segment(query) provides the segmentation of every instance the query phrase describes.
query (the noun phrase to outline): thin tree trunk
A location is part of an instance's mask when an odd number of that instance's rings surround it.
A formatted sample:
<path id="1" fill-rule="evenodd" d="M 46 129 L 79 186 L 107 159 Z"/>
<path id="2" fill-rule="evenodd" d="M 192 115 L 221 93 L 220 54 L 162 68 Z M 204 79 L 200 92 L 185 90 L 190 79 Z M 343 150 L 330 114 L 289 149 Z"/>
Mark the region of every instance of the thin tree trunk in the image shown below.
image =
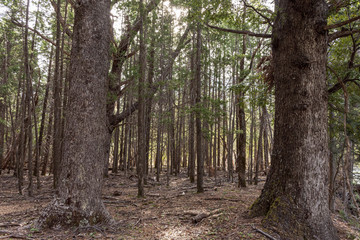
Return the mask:
<path id="1" fill-rule="evenodd" d="M 199 22 L 197 26 L 196 51 L 196 59 L 195 78 L 196 88 L 195 86 L 196 92 L 196 100 L 195 102 L 198 109 L 196 112 L 196 138 L 197 160 L 197 192 L 200 193 L 204 192 L 203 183 L 204 165 L 204 161 L 202 151 L 202 139 L 201 118 L 201 114 L 199 108 L 202 106 L 201 101 L 201 55 L 202 51 L 201 30 L 201 26 Z"/>
<path id="2" fill-rule="evenodd" d="M 118 172 L 118 168 L 119 150 L 119 146 L 120 130 L 120 126 L 119 126 L 115 129 L 114 136 L 114 145 L 113 158 L 113 162 L 112 171 L 113 173 L 117 173 Z M 121 111 L 120 110 L 120 103 L 118 100 L 117 105 L 117 112 Z"/>
<path id="3" fill-rule="evenodd" d="M 138 177 L 138 197 L 144 197 L 144 177 L 145 173 L 146 151 L 146 141 L 145 110 L 146 112 L 145 105 L 145 97 L 144 99 L 145 90 L 146 63 L 145 30 L 145 16 L 143 0 L 140 0 L 139 4 L 141 25 L 140 30 L 140 45 L 139 68 L 139 79 L 138 96 L 139 100 L 138 117 L 138 147 L 137 166 L 136 166 Z"/>
<path id="4" fill-rule="evenodd" d="M 193 183 L 195 182 L 195 152 L 194 148 L 195 138 L 195 117 L 194 110 L 196 102 L 195 81 L 195 47 L 194 49 L 195 41 L 195 35 L 194 33 L 192 40 L 193 44 L 193 48 L 190 59 L 190 67 L 193 74 L 190 86 L 190 105 L 191 109 L 189 119 L 189 150 L 189 172 L 190 182 Z"/>
<path id="5" fill-rule="evenodd" d="M 254 108 L 252 104 L 251 107 L 251 119 L 250 132 L 250 136 L 249 153 L 250 160 L 248 172 L 249 176 L 249 183 L 252 184 L 253 178 L 253 141 L 254 123 Z"/>
<path id="6" fill-rule="evenodd" d="M 53 180 L 54 188 L 57 188 L 59 182 L 61 157 L 61 95 L 60 82 L 63 80 L 59 77 L 61 76 L 60 70 L 61 46 L 61 33 L 60 12 L 61 0 L 57 0 L 57 19 L 56 40 L 55 63 L 54 79 L 53 86 L 53 90 L 54 108 L 53 106 L 54 114 L 53 141 L 52 150 L 52 154 L 53 168 L 54 178 Z"/>

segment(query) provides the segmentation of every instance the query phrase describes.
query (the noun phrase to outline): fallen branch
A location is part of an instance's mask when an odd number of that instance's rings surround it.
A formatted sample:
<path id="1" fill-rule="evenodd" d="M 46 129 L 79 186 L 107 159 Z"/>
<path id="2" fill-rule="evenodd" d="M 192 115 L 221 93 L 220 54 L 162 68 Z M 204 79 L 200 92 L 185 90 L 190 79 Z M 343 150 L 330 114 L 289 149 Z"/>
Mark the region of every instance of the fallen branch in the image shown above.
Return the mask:
<path id="1" fill-rule="evenodd" d="M 22 239 L 31 239 L 29 238 L 25 235 L 14 234 L 13 232 L 8 231 L 0 230 L 0 234 L 9 234 L 5 236 L 1 236 L 0 239 L 9 239 L 13 238 Z"/>
<path id="2" fill-rule="evenodd" d="M 197 215 L 192 219 L 193 224 L 194 223 L 195 224 L 200 222 L 205 218 L 209 217 L 211 215 L 208 213 L 201 213 Z"/>
<path id="3" fill-rule="evenodd" d="M 222 209 L 218 209 L 209 213 L 206 213 L 208 212 L 197 214 L 194 218 L 193 216 L 192 221 L 195 225 L 196 224 L 200 222 L 204 219 L 213 215 L 214 215 L 218 214 L 222 212 Z"/>
<path id="4" fill-rule="evenodd" d="M 20 226 L 20 224 L 14 223 L 2 223 L 1 225 L 0 223 L 0 227 L 11 227 Z"/>
<path id="5" fill-rule="evenodd" d="M 235 199 L 221 198 L 218 197 L 214 198 L 206 198 L 203 200 L 208 200 L 221 201 L 225 201 L 238 202 L 242 202 L 244 201 L 239 199 Z"/>
<path id="6" fill-rule="evenodd" d="M 276 238 L 265 232 L 253 226 L 252 227 L 255 231 L 260 233 L 267 237 L 268 238 L 272 240 L 278 240 Z"/>

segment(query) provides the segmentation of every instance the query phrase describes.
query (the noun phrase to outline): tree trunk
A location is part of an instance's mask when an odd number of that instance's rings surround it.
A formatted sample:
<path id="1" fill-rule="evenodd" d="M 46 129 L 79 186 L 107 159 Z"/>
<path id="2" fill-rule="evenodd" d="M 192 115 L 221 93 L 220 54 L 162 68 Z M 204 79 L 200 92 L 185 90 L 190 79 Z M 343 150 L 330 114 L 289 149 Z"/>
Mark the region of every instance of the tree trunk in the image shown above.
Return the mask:
<path id="1" fill-rule="evenodd" d="M 324 0 L 310 1 L 295 1 L 285 0 L 279 2 L 279 10 L 275 22 L 272 39 L 274 68 L 275 90 L 275 133 L 271 169 L 261 195 L 251 208 L 251 216 L 267 215 L 263 223 L 274 227 L 284 239 L 338 239 L 331 220 L 328 205 L 328 162 L 329 158 L 327 124 L 327 98 L 326 73 L 327 33 L 323 30 L 326 25 L 327 5 Z"/>
<path id="2" fill-rule="evenodd" d="M 60 12 L 61 0 L 57 0 L 57 19 L 56 40 L 55 63 L 54 79 L 53 86 L 53 90 L 54 108 L 53 106 L 54 114 L 53 143 L 52 148 L 52 152 L 53 170 L 54 176 L 53 183 L 55 189 L 58 185 L 60 173 L 61 149 L 61 94 L 60 83 L 62 80 L 60 77 L 60 55 L 61 41 Z"/>
<path id="3" fill-rule="evenodd" d="M 118 168 L 119 152 L 119 146 L 120 130 L 120 126 L 116 127 L 114 134 L 114 143 L 113 158 L 112 173 L 116 173 L 118 172 Z M 119 100 L 117 103 L 117 111 L 118 113 L 120 108 L 119 105 Z"/>
<path id="4" fill-rule="evenodd" d="M 197 109 L 196 114 L 196 139 L 197 161 L 197 192 L 200 193 L 204 192 L 203 183 L 204 165 L 204 161 L 202 151 L 202 140 L 201 117 L 200 109 L 201 105 L 201 50 L 202 46 L 201 35 L 201 26 L 199 22 L 197 27 L 196 50 L 196 67 L 195 69 L 196 97 L 195 101 Z"/>
<path id="5" fill-rule="evenodd" d="M 138 177 L 138 197 L 144 197 L 144 177 L 145 173 L 146 153 L 146 129 L 145 120 L 146 122 L 145 115 L 146 110 L 145 107 L 145 100 L 144 96 L 145 92 L 146 60 L 145 35 L 145 14 L 144 9 L 143 0 L 140 0 L 139 9 L 140 7 L 140 19 L 141 23 L 140 30 L 140 45 L 139 68 L 139 79 L 138 96 L 139 100 L 138 117 L 138 147 L 137 166 L 136 166 Z"/>
<path id="6" fill-rule="evenodd" d="M 111 218 L 105 208 L 101 198 L 104 159 L 106 155 L 106 138 L 108 133 L 106 113 L 106 100 L 107 80 L 109 65 L 110 28 L 110 0 L 79 0 L 75 6 L 75 16 L 69 79 L 71 83 L 69 91 L 69 98 L 65 128 L 64 146 L 61 164 L 61 169 L 56 198 L 45 210 L 36 223 L 40 227 L 52 227 L 58 225 L 84 225 L 102 223 L 108 223 Z"/>
<path id="7" fill-rule="evenodd" d="M 237 160 L 239 169 L 237 169 L 238 173 L 239 182 L 238 187 L 246 187 L 246 132 L 245 109 L 244 92 L 242 89 L 237 95 L 237 100 L 236 109 L 238 126 L 240 131 L 237 137 Z M 237 80 L 239 85 L 244 81 L 245 77 L 245 57 L 243 57 L 242 57 L 240 61 L 240 72 L 241 76 Z M 243 56 L 245 56 L 246 52 L 246 35 L 243 35 L 242 44 L 242 52 Z M 243 14 L 242 19 L 244 25 L 246 14 L 246 6 L 244 6 L 244 10 Z"/>
<path id="8" fill-rule="evenodd" d="M 193 74 L 192 79 L 190 85 L 190 105 L 191 109 L 189 119 L 189 136 L 188 140 L 189 152 L 189 174 L 190 182 L 193 183 L 195 182 L 195 152 L 194 148 L 195 136 L 195 117 L 194 110 L 196 98 L 195 87 L 195 60 L 194 55 L 195 55 L 194 51 L 195 51 L 194 45 L 193 47 L 190 59 L 191 70 Z M 195 44 L 195 35 L 194 33 L 192 40 L 193 40 L 193 44 Z"/>

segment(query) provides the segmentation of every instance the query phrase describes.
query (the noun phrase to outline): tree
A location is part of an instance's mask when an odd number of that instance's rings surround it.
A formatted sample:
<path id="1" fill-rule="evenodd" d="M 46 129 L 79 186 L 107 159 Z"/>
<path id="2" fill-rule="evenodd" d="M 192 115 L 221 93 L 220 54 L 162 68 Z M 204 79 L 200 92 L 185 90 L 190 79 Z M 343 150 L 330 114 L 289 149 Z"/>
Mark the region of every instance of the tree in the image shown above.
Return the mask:
<path id="1" fill-rule="evenodd" d="M 136 167 L 138 176 L 138 197 L 144 197 L 144 180 L 146 157 L 146 136 L 145 115 L 146 111 L 145 106 L 145 99 L 144 95 L 145 91 L 146 64 L 146 58 L 145 35 L 146 35 L 145 31 L 145 20 L 144 11 L 143 0 L 140 0 L 139 4 L 140 12 L 140 20 L 141 24 L 140 29 L 140 44 L 139 67 L 139 73 L 138 100 L 139 104 L 138 111 L 138 150 L 137 163 Z"/>
<path id="2" fill-rule="evenodd" d="M 37 222 L 40 227 L 51 227 L 58 224 L 63 225 L 73 225 L 107 223 L 111 219 L 101 199 L 101 194 L 103 178 L 103 166 L 106 153 L 106 137 L 107 132 L 106 103 L 107 80 L 109 64 L 110 28 L 110 0 L 79 0 L 74 7 L 75 13 L 71 59 L 69 77 L 70 86 L 68 107 L 66 111 L 67 118 L 65 125 L 64 146 L 59 179 L 56 198 L 47 208 Z"/>
<path id="3" fill-rule="evenodd" d="M 53 86 L 53 95 L 54 105 L 53 109 L 54 113 L 53 144 L 52 153 L 53 167 L 53 171 L 54 175 L 53 184 L 56 189 L 60 180 L 60 173 L 61 155 L 62 157 L 61 150 L 61 140 L 62 142 L 61 135 L 61 95 L 60 82 L 62 81 L 61 77 L 60 68 L 61 63 L 60 61 L 61 41 L 60 10 L 61 4 L 61 0 L 57 0 L 56 11 L 57 17 L 56 26 L 56 39 L 55 62 L 55 66 Z"/>
<path id="4" fill-rule="evenodd" d="M 331 220 L 328 205 L 328 170 L 327 166 L 329 157 L 328 144 L 327 121 L 326 59 L 327 47 L 327 31 L 325 31 L 328 6 L 324 0 L 310 1 L 293 1 L 285 0 L 280 1 L 272 37 L 273 59 L 275 87 L 275 126 L 274 145 L 270 172 L 261 195 L 251 208 L 250 215 L 255 216 L 266 215 L 264 222 L 269 225 L 275 227 L 284 238 L 309 239 L 338 239 Z"/>

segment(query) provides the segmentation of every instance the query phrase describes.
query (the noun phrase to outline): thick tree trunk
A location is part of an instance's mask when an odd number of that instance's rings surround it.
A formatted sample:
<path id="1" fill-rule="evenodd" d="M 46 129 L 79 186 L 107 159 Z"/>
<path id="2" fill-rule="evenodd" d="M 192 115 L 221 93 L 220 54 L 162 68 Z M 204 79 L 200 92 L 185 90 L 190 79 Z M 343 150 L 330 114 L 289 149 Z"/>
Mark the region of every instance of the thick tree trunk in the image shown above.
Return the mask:
<path id="1" fill-rule="evenodd" d="M 280 1 L 278 15 L 275 22 L 272 42 L 273 46 L 273 52 L 275 88 L 275 133 L 271 167 L 269 175 L 261 195 L 251 208 L 251 216 L 267 215 L 263 223 L 274 227 L 284 239 L 338 239 L 331 220 L 328 205 L 328 161 L 329 157 L 327 127 L 326 53 L 327 49 L 327 34 L 323 29 L 326 25 L 327 4 L 324 0 L 310 1 L 295 1 L 285 0 Z"/>
<path id="2" fill-rule="evenodd" d="M 36 223 L 40 227 L 51 227 L 57 225 L 82 225 L 102 223 L 108 223 L 111 219 L 101 199 L 101 194 L 103 179 L 103 165 L 106 154 L 106 140 L 108 132 L 106 113 L 106 95 L 109 64 L 110 24 L 110 0 L 78 0 L 75 9 L 75 18 L 73 36 L 73 43 L 69 76 L 71 84 L 69 91 L 69 98 L 65 128 L 64 148 L 61 164 L 61 169 L 56 198 L 43 213 Z"/>

